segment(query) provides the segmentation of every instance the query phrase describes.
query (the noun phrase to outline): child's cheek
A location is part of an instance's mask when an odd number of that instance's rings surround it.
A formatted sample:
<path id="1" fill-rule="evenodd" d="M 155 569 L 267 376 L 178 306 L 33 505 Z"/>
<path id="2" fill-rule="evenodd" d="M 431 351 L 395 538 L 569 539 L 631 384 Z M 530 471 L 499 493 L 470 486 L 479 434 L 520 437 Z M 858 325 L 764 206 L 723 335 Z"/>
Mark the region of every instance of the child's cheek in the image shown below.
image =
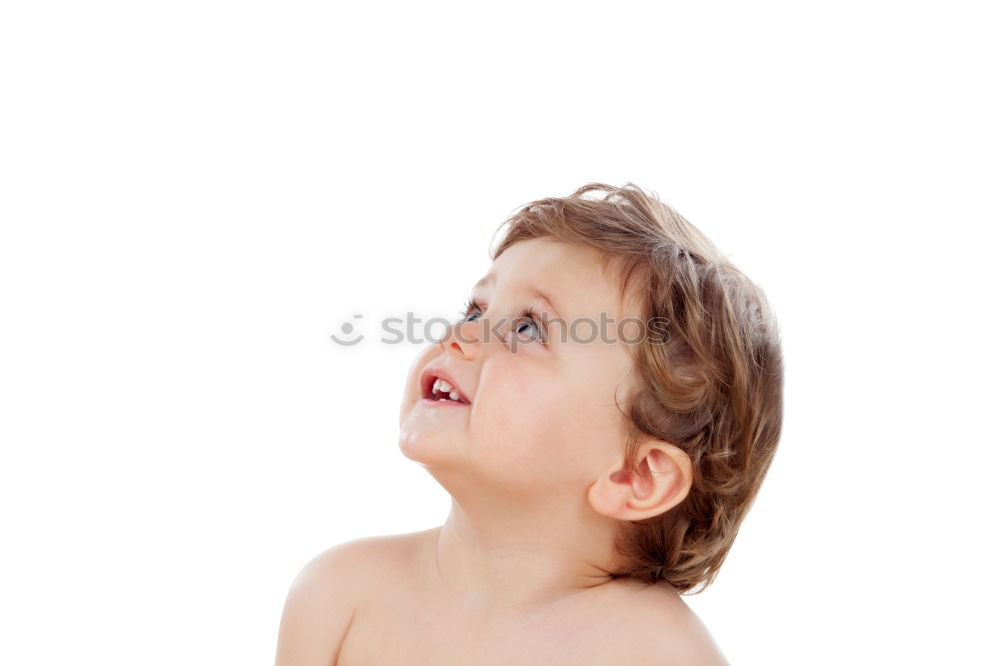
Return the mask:
<path id="1" fill-rule="evenodd" d="M 483 428 L 482 439 L 488 443 L 486 454 L 499 464 L 521 466 L 538 464 L 552 448 L 553 439 L 559 436 L 564 402 L 557 380 L 539 364 L 512 355 L 485 366 L 481 378 L 481 400 L 477 401 L 477 415 Z"/>

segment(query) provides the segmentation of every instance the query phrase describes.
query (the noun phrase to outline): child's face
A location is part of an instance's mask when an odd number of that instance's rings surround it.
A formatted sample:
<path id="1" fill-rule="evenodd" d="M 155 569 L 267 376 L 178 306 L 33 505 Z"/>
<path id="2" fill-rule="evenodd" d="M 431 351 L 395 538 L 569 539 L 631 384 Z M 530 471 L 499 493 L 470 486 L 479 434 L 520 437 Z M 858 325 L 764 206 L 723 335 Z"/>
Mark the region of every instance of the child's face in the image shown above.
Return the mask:
<path id="1" fill-rule="evenodd" d="M 401 408 L 400 448 L 407 457 L 425 464 L 450 492 L 471 488 L 528 499 L 535 494 L 550 496 L 554 493 L 580 497 L 598 476 L 623 457 L 624 418 L 614 400 L 623 405 L 633 381 L 633 362 L 625 342 L 617 340 L 617 321 L 638 314 L 635 307 L 623 311 L 618 299 L 619 283 L 606 274 L 596 250 L 545 239 L 535 239 L 510 246 L 493 264 L 488 274 L 490 281 L 472 294 L 481 307 L 455 328 L 444 341 L 421 352 L 410 371 Z M 428 370 L 443 369 L 470 404 L 440 403 L 425 398 Z M 538 329 L 518 317 L 526 308 L 551 319 L 558 317 L 566 324 L 550 324 L 546 342 L 538 341 Z M 602 314 L 615 323 L 605 324 L 607 343 L 599 336 L 588 342 L 602 322 Z M 513 347 L 488 329 L 501 320 L 501 337 L 517 341 Z M 519 332 L 508 331 L 512 319 Z"/>

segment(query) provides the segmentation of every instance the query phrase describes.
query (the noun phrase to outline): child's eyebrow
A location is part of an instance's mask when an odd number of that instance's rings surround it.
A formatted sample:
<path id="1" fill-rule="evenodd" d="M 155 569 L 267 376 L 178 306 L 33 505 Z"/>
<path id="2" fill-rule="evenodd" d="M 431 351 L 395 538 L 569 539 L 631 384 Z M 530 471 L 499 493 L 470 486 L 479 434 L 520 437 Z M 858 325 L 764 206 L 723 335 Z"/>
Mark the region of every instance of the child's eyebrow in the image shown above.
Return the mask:
<path id="1" fill-rule="evenodd" d="M 482 288 L 487 286 L 493 282 L 493 274 L 488 274 L 476 282 L 473 288 L 473 291 L 477 291 Z"/>
<path id="2" fill-rule="evenodd" d="M 532 285 L 527 285 L 533 296 L 538 297 L 544 300 L 557 317 L 561 317 L 557 308 L 551 298 L 546 294 Z M 494 274 L 488 274 L 474 284 L 473 293 L 494 283 Z"/>

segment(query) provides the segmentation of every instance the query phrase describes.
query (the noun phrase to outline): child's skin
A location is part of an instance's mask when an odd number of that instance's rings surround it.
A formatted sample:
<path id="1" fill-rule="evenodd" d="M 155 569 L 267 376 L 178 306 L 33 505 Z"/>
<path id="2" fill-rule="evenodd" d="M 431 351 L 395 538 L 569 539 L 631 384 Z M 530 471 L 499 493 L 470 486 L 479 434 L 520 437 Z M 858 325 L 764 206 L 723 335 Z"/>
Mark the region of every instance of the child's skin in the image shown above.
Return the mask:
<path id="1" fill-rule="evenodd" d="M 609 576 L 617 560 L 611 543 L 618 523 L 662 514 L 683 500 L 691 486 L 691 462 L 681 449 L 657 439 L 641 440 L 638 473 L 623 472 L 624 417 L 619 411 L 636 379 L 626 343 L 566 339 L 553 327 L 542 344 L 538 329 L 520 319 L 518 329 L 504 336 L 517 338 L 516 350 L 484 329 L 500 319 L 513 320 L 526 308 L 563 321 L 640 316 L 636 302 L 620 303 L 617 277 L 604 269 L 597 251 L 544 238 L 516 243 L 496 259 L 490 271 L 491 281 L 473 294 L 483 308 L 459 323 L 446 340 L 423 351 L 410 370 L 401 411 L 400 447 L 404 455 L 424 466 L 454 499 L 444 526 L 419 533 L 356 540 L 333 548 L 306 565 L 288 596 L 278 642 L 278 666 L 444 665 L 587 664 L 619 665 L 716 664 L 726 663 L 703 625 L 668 583 L 647 586 Z M 422 397 L 421 372 L 441 368 L 470 404 L 433 404 Z M 373 492 L 394 493 L 394 488 L 379 487 L 377 470 L 370 470 Z"/>

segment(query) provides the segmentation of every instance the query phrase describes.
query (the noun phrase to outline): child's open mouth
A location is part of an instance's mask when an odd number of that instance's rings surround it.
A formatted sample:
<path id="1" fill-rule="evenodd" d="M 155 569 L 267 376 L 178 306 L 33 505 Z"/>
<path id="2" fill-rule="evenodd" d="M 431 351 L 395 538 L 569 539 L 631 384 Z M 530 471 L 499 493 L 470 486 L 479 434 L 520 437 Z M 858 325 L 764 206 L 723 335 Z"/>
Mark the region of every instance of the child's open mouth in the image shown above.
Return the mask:
<path id="1" fill-rule="evenodd" d="M 434 369 L 426 369 L 421 376 L 422 399 L 435 404 L 469 405 L 470 403 L 462 394 L 459 388 L 443 376 L 444 372 Z"/>

